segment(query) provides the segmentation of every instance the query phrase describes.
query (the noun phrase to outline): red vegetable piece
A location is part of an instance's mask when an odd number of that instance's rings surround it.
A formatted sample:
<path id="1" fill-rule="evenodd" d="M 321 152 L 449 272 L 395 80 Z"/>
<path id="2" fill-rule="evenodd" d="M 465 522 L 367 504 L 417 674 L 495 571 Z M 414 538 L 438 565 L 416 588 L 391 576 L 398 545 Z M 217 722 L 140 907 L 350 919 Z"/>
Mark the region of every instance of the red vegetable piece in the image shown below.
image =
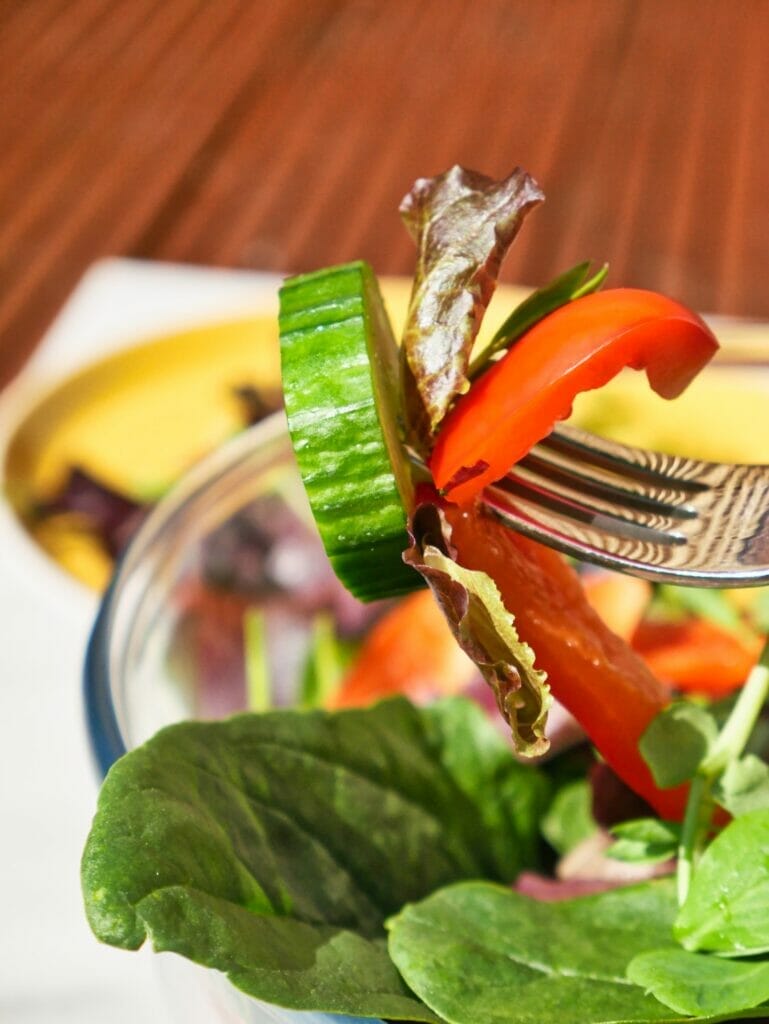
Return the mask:
<path id="1" fill-rule="evenodd" d="M 677 623 L 643 622 L 633 636 L 632 645 L 659 679 L 679 690 L 719 698 L 744 685 L 761 652 L 764 638 L 749 635 L 739 636 L 715 623 L 700 619 L 692 619 Z"/>
<path id="2" fill-rule="evenodd" d="M 557 421 L 568 416 L 577 393 L 601 387 L 625 367 L 646 371 L 651 387 L 664 398 L 673 398 L 680 394 L 718 349 L 717 340 L 701 318 L 674 300 L 650 291 L 631 289 L 615 289 L 587 295 L 565 305 L 537 323 L 460 398 L 440 429 L 429 465 L 436 485 L 450 501 L 462 504 L 470 501 L 486 486 L 500 477 L 535 444 L 549 433 Z"/>
<path id="3" fill-rule="evenodd" d="M 519 633 L 535 650 L 537 667 L 546 670 L 552 694 L 572 713 L 610 766 L 631 789 L 645 799 L 664 818 L 680 821 L 685 807 L 686 787 L 659 790 L 639 751 L 638 741 L 652 720 L 670 701 L 669 692 L 627 643 L 613 633 L 590 606 L 577 574 L 558 553 L 514 533 L 477 506 L 470 509 L 446 509 L 460 565 L 494 575 L 507 609 L 514 614 Z"/>
<path id="4" fill-rule="evenodd" d="M 430 590 L 421 590 L 406 597 L 385 614 L 373 628 L 336 694 L 331 698 L 330 706 L 337 708 L 365 706 L 377 700 L 404 693 L 414 702 L 423 702 L 437 697 L 461 692 L 477 673 L 474 665 L 456 643 L 444 616 Z"/>

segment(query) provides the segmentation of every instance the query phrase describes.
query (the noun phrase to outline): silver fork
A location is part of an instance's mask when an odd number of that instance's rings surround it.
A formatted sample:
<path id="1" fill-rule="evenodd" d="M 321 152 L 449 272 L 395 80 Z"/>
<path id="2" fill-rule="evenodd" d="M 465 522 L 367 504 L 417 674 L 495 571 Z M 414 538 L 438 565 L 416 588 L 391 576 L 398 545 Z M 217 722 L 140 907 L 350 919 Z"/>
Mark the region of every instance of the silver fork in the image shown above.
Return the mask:
<path id="1" fill-rule="evenodd" d="M 485 490 L 483 500 L 488 509 L 514 529 L 574 557 L 652 580 L 708 587 L 769 585 L 769 465 L 731 465 L 707 462 L 643 450 L 610 441 L 569 426 L 561 426 L 534 448 L 504 479 Z"/>

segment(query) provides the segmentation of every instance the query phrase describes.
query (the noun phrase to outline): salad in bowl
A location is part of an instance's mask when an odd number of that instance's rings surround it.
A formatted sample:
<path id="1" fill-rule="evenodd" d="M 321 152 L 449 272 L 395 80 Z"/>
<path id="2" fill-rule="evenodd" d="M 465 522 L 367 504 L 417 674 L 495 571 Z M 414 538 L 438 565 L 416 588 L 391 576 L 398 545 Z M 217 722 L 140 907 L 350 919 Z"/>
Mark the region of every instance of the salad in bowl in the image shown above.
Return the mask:
<path id="1" fill-rule="evenodd" d="M 571 268 L 512 310 L 481 353 L 472 351 L 504 254 L 542 192 L 520 169 L 500 183 L 455 167 L 415 185 L 401 208 L 419 250 L 412 299 L 401 345 L 396 345 L 372 269 L 359 262 L 289 279 L 282 288 L 280 325 L 287 436 L 278 413 L 232 443 L 212 492 L 204 469 L 150 516 L 129 548 L 94 633 L 88 664 L 89 707 L 97 752 L 107 775 L 83 859 L 83 888 L 89 921 L 98 939 L 133 950 L 147 941 L 216 970 L 260 1006 L 369 1019 L 474 1024 L 526 1024 L 765 1019 L 769 1016 L 769 771 L 764 707 L 769 687 L 764 594 L 683 590 L 580 567 L 504 527 L 484 503 L 484 491 L 570 411 L 578 392 L 599 388 L 624 368 L 646 371 L 650 386 L 667 400 L 681 394 L 716 352 L 717 342 L 706 322 L 674 300 L 638 289 L 603 289 L 607 269 Z M 141 718 L 158 664 L 177 681 L 181 698 L 150 723 Z M 174 612 L 158 640 L 169 576 L 174 577 Z M 251 711 L 219 720 L 179 722 L 180 708 L 213 719 L 250 705 Z M 135 678 L 143 679 L 136 711 L 125 705 Z"/>

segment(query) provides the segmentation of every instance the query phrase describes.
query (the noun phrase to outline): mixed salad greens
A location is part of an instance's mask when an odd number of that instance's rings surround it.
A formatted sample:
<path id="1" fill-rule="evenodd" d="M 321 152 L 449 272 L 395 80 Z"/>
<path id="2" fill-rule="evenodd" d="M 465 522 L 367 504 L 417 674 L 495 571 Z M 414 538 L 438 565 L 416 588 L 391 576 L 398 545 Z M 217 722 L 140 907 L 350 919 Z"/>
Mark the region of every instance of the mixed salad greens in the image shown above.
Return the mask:
<path id="1" fill-rule="evenodd" d="M 400 351 L 394 341 L 373 273 L 360 262 L 290 279 L 280 296 L 285 402 L 298 462 L 331 564 L 352 592 L 366 601 L 412 593 L 398 604 L 377 604 L 372 632 L 352 654 L 339 659 L 327 626 L 316 635 L 305 707 L 171 726 L 117 763 L 108 774 L 82 862 L 88 920 L 99 939 L 133 950 L 146 940 L 226 973 L 243 992 L 283 1006 L 394 1020 L 465 1024 L 588 1024 L 769 1019 L 769 748 L 765 718 L 769 680 L 763 604 L 728 595 L 657 587 L 623 577 L 582 575 L 557 554 L 506 530 L 476 498 L 567 412 L 577 391 L 599 386 L 623 366 L 646 370 L 651 386 L 668 398 L 680 392 L 713 354 L 717 342 L 699 317 L 668 298 L 630 289 L 601 290 L 607 272 L 582 263 L 538 291 L 511 313 L 481 354 L 472 349 L 506 250 L 542 192 L 520 169 L 500 183 L 456 167 L 435 179 L 420 179 L 403 203 L 404 219 L 419 248 L 412 302 Z M 261 622 L 252 612 L 245 636 L 258 662 Z"/>

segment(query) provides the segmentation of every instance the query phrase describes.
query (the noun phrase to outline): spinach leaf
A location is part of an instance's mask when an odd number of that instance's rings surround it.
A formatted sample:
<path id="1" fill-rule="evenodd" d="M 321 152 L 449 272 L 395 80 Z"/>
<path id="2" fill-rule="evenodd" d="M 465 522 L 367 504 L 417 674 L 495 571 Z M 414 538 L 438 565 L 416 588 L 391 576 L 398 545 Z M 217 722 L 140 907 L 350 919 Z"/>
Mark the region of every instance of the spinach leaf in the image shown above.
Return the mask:
<path id="1" fill-rule="evenodd" d="M 607 855 L 616 860 L 639 863 L 657 863 L 673 858 L 676 854 L 681 835 L 680 825 L 654 818 L 643 818 L 616 824 L 610 831 L 617 841 L 607 850 Z"/>
<path id="2" fill-rule="evenodd" d="M 536 770 L 519 765 L 478 707 L 458 699 L 421 710 L 398 698 L 361 712 L 279 711 L 211 723 L 186 723 L 170 727 L 117 763 L 107 777 L 83 858 L 82 881 L 88 918 L 97 937 L 114 945 L 137 949 L 148 935 L 157 949 L 172 950 L 227 973 L 238 987 L 259 998 L 294 1008 L 423 1021 L 438 1019 L 405 986 L 387 957 L 383 921 L 408 901 L 419 899 L 439 886 L 471 876 L 510 881 L 525 866 L 536 865 L 538 821 L 547 796 L 547 784 Z"/>
<path id="3" fill-rule="evenodd" d="M 640 954 L 631 961 L 627 972 L 630 980 L 648 990 L 658 999 L 679 1013 L 696 1016 L 700 1014 L 725 1015 L 757 1007 L 755 1014 L 765 1020 L 769 1015 L 769 1007 L 760 1008 L 769 998 L 769 961 L 751 962 L 729 960 L 706 954 L 691 953 L 680 950 L 665 949 Z"/>
<path id="4" fill-rule="evenodd" d="M 675 922 L 675 934 L 686 950 L 718 952 L 723 955 L 738 956 L 769 951 L 769 809 L 750 812 L 732 821 L 706 848 L 693 875 L 687 898 Z"/>
<path id="5" fill-rule="evenodd" d="M 650 768 L 658 786 L 666 788 L 675 786 L 691 779 L 711 749 L 718 733 L 718 727 L 712 715 L 702 707 L 687 701 L 680 701 L 672 704 L 654 718 L 640 740 L 639 747 L 643 756 Z"/>
<path id="6" fill-rule="evenodd" d="M 407 907 L 388 923 L 390 955 L 406 981 L 424 1002 L 452 1024 L 590 1024 L 594 1022 L 642 1022 L 678 1020 L 676 1015 L 625 978 L 627 964 L 637 953 L 667 945 L 674 948 L 669 932 L 675 911 L 674 889 L 668 880 L 559 903 L 541 903 L 507 889 L 481 882 L 460 883 L 437 892 L 420 903 Z"/>
<path id="7" fill-rule="evenodd" d="M 589 782 L 584 779 L 569 781 L 558 790 L 542 820 L 541 829 L 545 838 L 559 855 L 564 855 L 583 841 L 595 833 L 598 827 L 592 813 L 592 790 Z"/>
<path id="8" fill-rule="evenodd" d="M 769 810 L 769 764 L 752 754 L 748 754 L 738 760 L 730 762 L 718 780 L 714 783 L 712 792 L 714 800 L 736 817 L 755 810 Z"/>
<path id="9" fill-rule="evenodd" d="M 626 975 L 628 962 L 641 963 L 640 956 L 652 950 L 668 956 L 677 952 L 669 931 L 676 907 L 672 880 L 659 881 L 558 903 L 540 903 L 510 890 L 483 882 L 462 882 L 443 889 L 404 910 L 388 922 L 390 955 L 409 986 L 450 1024 L 644 1024 L 678 1021 L 682 1018 L 644 990 L 645 980 L 636 985 Z M 687 1020 L 705 1023 L 725 1020 L 723 1013 L 703 1009 Z M 739 1016 L 767 1019 L 766 1007 Z M 750 999 L 762 999 L 762 990 L 755 984 Z"/>

